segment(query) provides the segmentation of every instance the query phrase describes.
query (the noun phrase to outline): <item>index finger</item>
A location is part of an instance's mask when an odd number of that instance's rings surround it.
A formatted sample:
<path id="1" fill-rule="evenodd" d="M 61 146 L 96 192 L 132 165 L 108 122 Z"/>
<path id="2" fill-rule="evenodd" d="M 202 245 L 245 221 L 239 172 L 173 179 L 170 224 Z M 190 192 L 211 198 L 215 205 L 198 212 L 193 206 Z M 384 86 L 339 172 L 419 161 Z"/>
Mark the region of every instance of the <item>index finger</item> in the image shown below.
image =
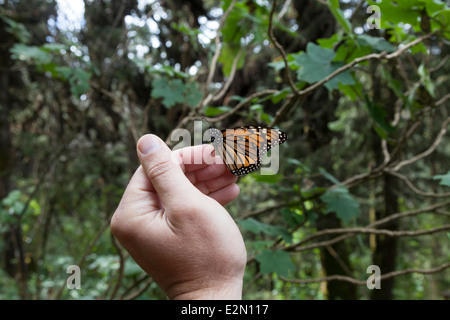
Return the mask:
<path id="1" fill-rule="evenodd" d="M 198 170 L 208 166 L 214 163 L 216 159 L 211 155 L 214 151 L 214 147 L 211 145 L 204 144 L 190 147 L 187 147 L 173 151 L 176 158 L 182 169 L 186 173 Z"/>

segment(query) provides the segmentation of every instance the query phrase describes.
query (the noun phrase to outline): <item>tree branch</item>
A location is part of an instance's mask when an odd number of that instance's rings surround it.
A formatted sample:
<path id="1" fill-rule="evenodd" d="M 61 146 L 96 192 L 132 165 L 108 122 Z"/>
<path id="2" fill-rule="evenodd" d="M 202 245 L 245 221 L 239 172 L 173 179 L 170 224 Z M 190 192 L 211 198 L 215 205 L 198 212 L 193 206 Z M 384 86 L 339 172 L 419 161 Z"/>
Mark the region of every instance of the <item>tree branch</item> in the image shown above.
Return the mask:
<path id="1" fill-rule="evenodd" d="M 277 0 L 274 0 L 273 3 L 270 13 L 269 19 L 268 34 L 270 39 L 281 55 L 285 65 L 285 72 L 288 83 L 292 90 L 296 95 L 300 95 L 300 91 L 296 88 L 295 84 L 291 76 L 290 71 L 291 70 L 289 66 L 286 53 L 280 43 L 277 41 L 273 31 L 273 18 L 275 9 L 277 4 Z"/>
<path id="2" fill-rule="evenodd" d="M 236 3 L 237 0 L 233 0 L 230 4 L 226 11 L 224 13 L 220 20 L 219 25 L 215 39 L 215 43 L 216 47 L 209 71 L 205 87 L 204 99 L 206 97 L 216 69 L 218 60 L 221 52 L 220 35 L 221 30 L 223 27 L 227 18 L 234 7 Z M 202 102 L 198 105 L 203 105 L 203 100 Z"/>
<path id="3" fill-rule="evenodd" d="M 402 167 L 413 163 L 431 154 L 438 147 L 447 131 L 447 127 L 450 123 L 450 117 L 449 117 L 441 124 L 441 129 L 432 145 L 425 151 L 409 159 L 402 161 L 392 168 L 392 171 L 397 171 Z"/>
<path id="4" fill-rule="evenodd" d="M 140 289 L 134 292 L 133 292 L 129 295 L 125 297 L 124 296 L 124 300 L 133 300 L 137 298 L 143 294 L 150 286 L 153 282 L 153 281 L 149 276 L 147 282 L 141 289 Z"/>
<path id="5" fill-rule="evenodd" d="M 439 64 L 429 69 L 429 71 L 430 73 L 434 72 L 438 70 L 443 66 L 444 66 L 447 61 L 450 57 L 450 55 L 446 55 L 440 62 L 441 63 L 437 63 Z"/>
<path id="6" fill-rule="evenodd" d="M 319 232 L 307 238 L 309 240 L 316 237 L 316 235 L 320 236 L 334 234 L 343 234 L 347 233 L 358 234 L 375 234 L 384 235 L 392 237 L 411 236 L 418 236 L 441 232 L 443 231 L 450 230 L 450 225 L 445 225 L 443 226 L 425 230 L 405 231 L 395 231 L 387 229 L 377 229 L 360 227 L 350 228 L 346 228 L 326 229 Z"/>
<path id="7" fill-rule="evenodd" d="M 110 218 L 106 219 L 103 225 L 99 230 L 94 238 L 84 252 L 79 260 L 76 264 L 77 266 L 81 268 L 82 264 L 85 262 L 86 258 L 100 238 L 105 230 L 109 227 L 110 223 Z M 66 287 L 66 283 L 64 282 L 63 284 L 55 295 L 53 299 L 55 300 L 59 299 L 62 293 Z"/>
<path id="8" fill-rule="evenodd" d="M 415 194 L 426 197 L 439 198 L 448 198 L 450 197 L 450 193 L 444 193 L 440 194 L 431 192 L 425 192 L 420 190 L 416 187 L 413 184 L 407 177 L 399 173 L 394 171 L 387 168 L 384 171 L 389 174 L 394 176 L 402 180 Z"/>
<path id="9" fill-rule="evenodd" d="M 339 186 L 351 187 L 365 180 L 381 176 L 385 170 L 391 170 L 392 172 L 393 167 L 400 165 L 402 166 L 408 164 L 405 162 L 396 164 L 392 164 L 392 160 L 401 149 L 403 145 L 407 140 L 422 123 L 423 119 L 422 114 L 433 109 L 430 106 L 421 111 L 419 119 L 414 122 L 409 128 L 405 128 L 395 147 L 390 154 L 387 152 L 387 146 L 383 146 L 384 143 L 382 141 L 382 149 L 386 148 L 383 152 L 385 158 L 382 164 L 371 171 L 355 175 L 345 180 L 339 184 L 333 185 L 328 189 L 333 189 Z M 448 119 L 442 123 L 442 128 L 433 145 L 426 151 L 418 156 L 414 157 L 413 162 L 418 160 L 431 153 L 436 149 L 445 133 L 449 119 Z M 441 98 L 435 103 L 435 107 L 440 105 L 450 98 L 450 93 Z M 410 159 L 404 161 L 410 161 Z"/>
<path id="10" fill-rule="evenodd" d="M 391 54 L 387 54 L 386 52 L 382 52 L 378 54 L 373 53 L 359 58 L 355 59 L 349 63 L 339 68 L 329 75 L 323 79 L 304 89 L 300 91 L 293 91 L 298 95 L 302 95 L 310 92 L 321 86 L 333 78 L 351 68 L 357 64 L 370 60 L 374 60 L 375 59 L 379 60 L 383 59 L 386 60 L 390 60 L 396 58 L 402 54 L 407 50 L 412 47 L 427 39 L 433 35 L 433 33 L 429 33 L 401 47 Z"/>
<path id="11" fill-rule="evenodd" d="M 230 110 L 223 114 L 213 118 L 206 118 L 207 121 L 212 122 L 216 122 L 221 121 L 227 118 L 236 112 L 251 101 L 252 100 L 259 97 L 266 95 L 274 94 L 279 92 L 278 90 L 274 90 L 268 89 L 258 92 L 257 92 L 249 96 L 244 100 L 242 101 Z"/>
<path id="12" fill-rule="evenodd" d="M 435 106 L 441 105 L 442 104 L 447 100 L 450 98 L 450 93 L 447 94 L 438 100 L 435 104 Z"/>
<path id="13" fill-rule="evenodd" d="M 278 14 L 277 17 L 278 20 L 282 19 L 282 18 L 288 11 L 289 10 L 289 6 L 291 5 L 292 0 L 286 0 L 285 3 L 284 3 L 282 8 Z"/>
<path id="14" fill-rule="evenodd" d="M 228 16 L 234 7 L 237 0 L 233 0 L 227 9 L 224 13 L 220 20 L 219 25 L 215 39 L 216 48 L 214 54 L 209 70 L 207 79 L 205 85 L 203 96 L 200 102 L 187 116 L 180 120 L 176 126 L 172 131 L 176 130 L 185 126 L 187 122 L 194 118 L 194 117 L 205 105 L 212 97 L 212 96 L 208 94 L 209 88 L 217 66 L 218 60 L 220 56 L 221 51 L 220 42 L 220 34 L 223 27 Z M 172 144 L 171 137 L 171 132 L 166 139 L 165 143 L 170 146 Z"/>
<path id="15" fill-rule="evenodd" d="M 330 276 L 313 279 L 288 279 L 282 276 L 279 276 L 280 279 L 286 282 L 294 283 L 299 284 L 307 284 L 320 282 L 339 281 L 344 281 L 349 282 L 353 284 L 362 286 L 367 284 L 367 280 L 359 280 L 348 276 L 338 275 L 332 275 Z M 450 263 L 445 263 L 435 268 L 429 269 L 406 269 L 398 271 L 389 272 L 380 276 L 380 280 L 383 280 L 399 276 L 413 273 L 426 274 L 432 274 L 440 272 L 450 267 Z"/>
<path id="16" fill-rule="evenodd" d="M 119 256 L 119 264 L 120 262 L 119 268 L 117 272 L 118 274 L 116 283 L 111 294 L 110 293 L 110 298 L 111 300 L 115 298 L 117 294 L 118 291 L 122 285 L 122 281 L 124 274 L 125 262 L 126 260 L 121 248 L 120 247 L 114 235 L 111 233 L 110 235 L 113 246 L 116 248 L 118 256 Z M 109 285 L 112 285 L 112 281 L 111 284 Z"/>
<path id="17" fill-rule="evenodd" d="M 244 51 L 242 46 L 240 50 L 234 59 L 232 65 L 231 71 L 227 81 L 226 81 L 224 86 L 213 96 L 212 96 L 210 100 L 212 101 L 216 101 L 222 98 L 223 96 L 229 88 L 234 79 L 237 70 L 237 66 L 240 58 Z M 209 102 L 209 100 L 207 103 L 206 101 L 202 107 L 206 106 Z"/>
<path id="18" fill-rule="evenodd" d="M 302 251 L 332 244 L 350 237 L 358 233 L 383 234 L 390 236 L 404 236 L 425 235 L 425 234 L 444 231 L 438 228 L 426 230 L 412 231 L 395 231 L 384 229 L 373 229 L 387 223 L 393 220 L 432 211 L 443 208 L 450 205 L 450 200 L 434 205 L 415 210 L 407 211 L 394 214 L 370 224 L 362 228 L 346 228 L 326 229 L 315 233 L 305 238 L 301 241 L 284 248 L 285 250 L 289 251 L 293 250 L 298 251 Z M 343 233 L 349 233 L 337 238 L 314 244 L 307 247 L 300 247 L 304 244 L 314 239 L 325 235 L 334 234 L 340 234 Z M 445 228 L 450 228 L 448 224 Z"/>

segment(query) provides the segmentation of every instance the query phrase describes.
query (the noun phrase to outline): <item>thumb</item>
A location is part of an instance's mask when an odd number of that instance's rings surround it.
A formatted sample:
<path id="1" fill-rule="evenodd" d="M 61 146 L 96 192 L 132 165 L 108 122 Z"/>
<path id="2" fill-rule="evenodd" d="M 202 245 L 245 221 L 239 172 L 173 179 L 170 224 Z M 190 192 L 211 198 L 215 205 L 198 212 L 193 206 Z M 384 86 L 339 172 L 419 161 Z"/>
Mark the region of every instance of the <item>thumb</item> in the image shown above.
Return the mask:
<path id="1" fill-rule="evenodd" d="M 189 180 L 187 179 L 176 158 L 172 156 L 172 152 L 166 144 L 158 137 L 152 134 L 148 134 L 141 137 L 137 144 L 137 151 L 140 161 L 145 173 L 155 189 L 164 206 L 168 208 L 171 204 L 183 202 L 182 198 L 188 195 L 193 187 Z"/>

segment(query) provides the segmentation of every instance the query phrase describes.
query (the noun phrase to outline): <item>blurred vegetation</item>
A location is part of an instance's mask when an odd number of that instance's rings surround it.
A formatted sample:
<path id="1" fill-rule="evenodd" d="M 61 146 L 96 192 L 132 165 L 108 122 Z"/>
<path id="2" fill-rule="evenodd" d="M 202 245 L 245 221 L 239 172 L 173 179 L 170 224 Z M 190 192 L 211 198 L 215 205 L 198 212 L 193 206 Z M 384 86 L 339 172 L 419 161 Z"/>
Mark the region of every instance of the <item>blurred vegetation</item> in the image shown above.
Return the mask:
<path id="1" fill-rule="evenodd" d="M 450 7 L 440 0 L 361 1 L 315 0 L 295 1 L 223 0 L 188 1 L 96 0 L 88 1 L 2 0 L 0 10 L 0 299 L 165 299 L 164 293 L 132 260 L 109 232 L 109 220 L 133 171 L 139 166 L 134 144 L 145 132 L 157 134 L 173 146 L 169 135 L 175 127 L 193 130 L 193 121 L 205 117 L 219 129 L 258 123 L 278 127 L 288 133 L 289 140 L 279 148 L 281 157 L 278 175 L 266 176 L 254 173 L 240 179 L 241 195 L 227 207 L 243 232 L 249 254 L 244 286 L 244 299 L 442 299 L 450 296 L 450 165 L 450 142 L 447 130 L 450 124 Z M 384 276 L 380 290 L 369 290 L 366 285 L 369 265 L 379 265 Z M 81 267 L 81 290 L 66 289 L 67 269 L 71 264 Z"/>

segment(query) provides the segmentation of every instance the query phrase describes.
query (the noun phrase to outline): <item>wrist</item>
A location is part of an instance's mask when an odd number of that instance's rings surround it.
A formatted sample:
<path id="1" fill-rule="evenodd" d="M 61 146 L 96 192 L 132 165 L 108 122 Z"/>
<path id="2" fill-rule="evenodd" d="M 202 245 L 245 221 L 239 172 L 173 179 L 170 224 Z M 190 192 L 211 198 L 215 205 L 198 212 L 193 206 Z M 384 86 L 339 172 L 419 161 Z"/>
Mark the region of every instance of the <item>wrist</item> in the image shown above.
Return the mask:
<path id="1" fill-rule="evenodd" d="M 242 289 L 243 283 L 242 279 L 236 279 L 232 281 L 216 283 L 196 289 L 192 288 L 191 290 L 187 289 L 183 290 L 178 289 L 176 293 L 169 297 L 173 300 L 242 300 Z"/>

